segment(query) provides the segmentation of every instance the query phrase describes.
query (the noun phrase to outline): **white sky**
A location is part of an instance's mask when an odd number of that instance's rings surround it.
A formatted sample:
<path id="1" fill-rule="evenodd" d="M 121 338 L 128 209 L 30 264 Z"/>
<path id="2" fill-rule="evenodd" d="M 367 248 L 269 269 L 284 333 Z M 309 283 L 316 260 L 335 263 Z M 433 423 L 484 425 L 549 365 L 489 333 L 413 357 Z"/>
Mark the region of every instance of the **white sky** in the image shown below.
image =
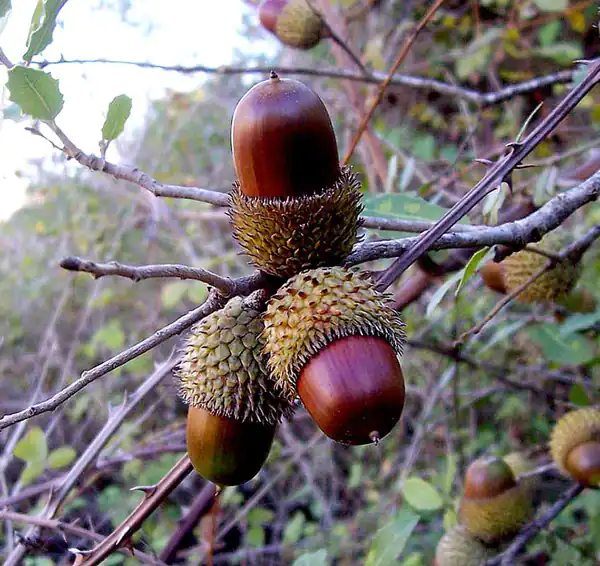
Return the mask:
<path id="1" fill-rule="evenodd" d="M 239 34 L 243 14 L 251 9 L 240 0 L 194 1 L 182 0 L 134 0 L 127 17 L 128 23 L 123 23 L 116 9 L 92 10 L 89 2 L 72 0 L 61 11 L 53 42 L 40 56 L 51 61 L 60 57 L 85 59 L 100 58 L 146 61 L 167 65 L 181 64 L 186 65 L 203 64 L 215 66 L 231 63 L 234 49 L 265 49 L 267 42 L 250 46 Z M 142 123 L 148 100 L 159 97 L 167 88 L 188 90 L 196 86 L 203 75 L 188 77 L 176 73 L 125 66 L 92 64 L 88 65 L 59 65 L 46 68 L 59 80 L 65 103 L 63 111 L 57 118 L 57 123 L 82 150 L 97 154 L 101 129 L 109 102 L 118 94 L 126 94 L 133 99 L 132 115 L 126 127 L 125 136 Z M 47 142 L 25 131 L 26 122 L 0 121 L 0 220 L 4 219 L 23 204 L 27 179 L 20 176 L 19 171 L 27 171 L 28 160 L 34 158 L 52 159 L 56 153 Z M 0 32 L 0 44 L 11 61 L 18 63 L 24 51 L 31 18 L 37 0 L 12 0 L 13 8 L 4 30 Z M 6 80 L 5 68 L 0 68 L 0 106 L 8 104 L 8 94 L 3 87 Z M 119 159 L 113 147 L 109 152 L 110 159 Z"/>

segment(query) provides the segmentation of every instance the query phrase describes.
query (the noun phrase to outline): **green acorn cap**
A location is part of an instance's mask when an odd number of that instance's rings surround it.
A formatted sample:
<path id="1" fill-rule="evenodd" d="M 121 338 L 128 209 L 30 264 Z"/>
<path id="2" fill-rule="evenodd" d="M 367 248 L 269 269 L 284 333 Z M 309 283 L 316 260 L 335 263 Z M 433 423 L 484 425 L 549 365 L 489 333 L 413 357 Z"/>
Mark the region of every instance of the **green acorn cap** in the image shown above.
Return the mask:
<path id="1" fill-rule="evenodd" d="M 262 353 L 263 343 L 261 336 L 263 325 L 260 312 L 245 305 L 239 296 L 230 300 L 224 308 L 211 314 L 193 327 L 183 351 L 183 356 L 177 370 L 179 382 L 179 394 L 183 401 L 191 406 L 202 408 L 213 415 L 251 423 L 276 424 L 284 416 L 290 416 L 292 409 L 291 404 L 282 398 L 273 387 L 272 380 L 268 377 L 264 358 Z"/>
<path id="2" fill-rule="evenodd" d="M 493 556 L 493 552 L 478 540 L 469 535 L 463 526 L 459 525 L 445 533 L 438 543 L 436 550 L 436 566 L 479 566 L 488 559 Z"/>
<path id="3" fill-rule="evenodd" d="M 576 284 L 580 274 L 580 265 L 574 265 L 570 260 L 563 260 L 552 269 L 543 274 L 516 297 L 517 301 L 529 303 L 542 302 L 554 302 L 560 299 L 570 292 Z M 537 253 L 523 250 L 506 257 L 502 263 L 505 282 L 508 292 L 512 292 L 545 266 L 549 258 Z M 548 233 L 536 246 L 545 251 L 557 253 L 569 243 L 564 233 Z"/>
<path id="4" fill-rule="evenodd" d="M 255 198 L 244 195 L 236 183 L 230 195 L 231 205 L 229 212 L 234 236 L 256 267 L 269 274 L 287 278 L 307 269 L 340 263 L 348 256 L 358 239 L 359 217 L 362 210 L 360 187 L 357 175 L 348 168 L 343 168 L 337 181 L 331 186 L 319 193 L 287 198 Z"/>
<path id="5" fill-rule="evenodd" d="M 404 325 L 395 309 L 391 305 L 389 296 L 376 290 L 367 272 L 340 267 L 329 267 L 316 269 L 300 273 L 286 282 L 269 301 L 264 318 L 265 352 L 268 356 L 268 367 L 277 384 L 288 398 L 295 398 L 298 378 L 302 369 L 312 357 L 333 341 L 349 336 L 368 336 L 385 339 L 400 357 L 405 342 Z"/>

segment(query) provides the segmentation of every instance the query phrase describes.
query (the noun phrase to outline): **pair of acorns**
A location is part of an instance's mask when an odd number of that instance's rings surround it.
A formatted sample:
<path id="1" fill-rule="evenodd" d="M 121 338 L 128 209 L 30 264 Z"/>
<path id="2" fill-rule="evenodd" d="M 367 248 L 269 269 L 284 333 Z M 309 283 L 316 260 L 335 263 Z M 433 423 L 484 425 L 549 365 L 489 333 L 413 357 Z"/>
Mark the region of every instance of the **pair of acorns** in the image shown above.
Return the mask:
<path id="1" fill-rule="evenodd" d="M 275 277 L 280 287 L 262 312 L 238 297 L 196 325 L 187 341 L 178 371 L 180 396 L 189 406 L 187 425 L 188 454 L 196 470 L 207 479 L 224 486 L 246 482 L 258 472 L 267 458 L 278 422 L 291 413 L 298 397 L 323 432 L 338 442 L 355 445 L 379 442 L 395 426 L 403 410 L 405 387 L 399 360 L 405 339 L 401 319 L 384 294 L 376 290 L 369 273 L 340 266 L 356 241 L 362 207 L 357 177 L 347 168 L 340 168 L 333 126 L 323 103 L 315 93 L 297 80 L 282 80 L 273 72 L 271 78 L 251 88 L 236 106 L 232 126 L 233 157 L 238 180 L 231 194 L 230 215 L 234 236 L 257 268 Z"/>
<path id="2" fill-rule="evenodd" d="M 475 461 L 467 470 L 459 513 L 459 524 L 444 535 L 437 546 L 435 566 L 478 566 L 497 553 L 500 545 L 519 531 L 533 516 L 532 496 L 535 485 L 535 477 L 519 477 L 532 470 L 532 463 L 520 454 L 514 453 L 503 459 L 494 458 Z M 584 408 L 568 413 L 560 419 L 553 429 L 550 442 L 550 453 L 559 470 L 585 487 L 600 489 L 600 411 L 592 408 Z"/>

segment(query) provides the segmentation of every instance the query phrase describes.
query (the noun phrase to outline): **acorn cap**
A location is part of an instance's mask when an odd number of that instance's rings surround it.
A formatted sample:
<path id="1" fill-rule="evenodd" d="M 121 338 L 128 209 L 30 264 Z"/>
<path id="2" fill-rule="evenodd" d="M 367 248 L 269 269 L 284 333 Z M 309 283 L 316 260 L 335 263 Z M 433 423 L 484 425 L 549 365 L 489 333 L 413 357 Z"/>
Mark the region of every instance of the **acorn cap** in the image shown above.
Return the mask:
<path id="1" fill-rule="evenodd" d="M 257 268 L 272 275 L 287 278 L 307 269 L 340 263 L 349 255 L 358 238 L 359 218 L 362 211 L 360 185 L 357 176 L 347 168 L 342 170 L 338 179 L 333 185 L 320 193 L 287 199 L 269 198 L 254 198 L 245 196 L 237 185 L 231 193 L 231 206 L 229 212 L 235 238 Z"/>
<path id="2" fill-rule="evenodd" d="M 179 382 L 179 395 L 185 403 L 195 407 L 201 407 L 213 415 L 231 418 L 240 421 L 274 424 L 292 412 L 291 405 L 276 392 L 266 372 L 265 360 L 262 353 L 263 343 L 261 336 L 263 325 L 260 312 L 245 305 L 239 296 L 229 301 L 224 308 L 211 314 L 193 327 L 183 351 L 183 356 L 177 370 Z"/>
<path id="3" fill-rule="evenodd" d="M 300 273 L 286 282 L 269 301 L 264 318 L 265 352 L 268 356 L 268 367 L 277 385 L 288 398 L 295 398 L 299 374 L 311 358 L 334 340 L 350 336 L 367 336 L 383 338 L 391 345 L 397 356 L 401 356 L 405 340 L 404 325 L 396 311 L 391 306 L 390 297 L 377 291 L 371 281 L 368 273 L 341 267 L 329 267 L 316 269 Z"/>
<path id="4" fill-rule="evenodd" d="M 514 534 L 532 518 L 533 510 L 529 489 L 516 481 L 512 472 L 504 461 L 497 459 L 493 459 L 486 461 L 476 461 L 468 468 L 465 480 L 465 492 L 461 500 L 459 514 L 460 521 L 471 536 L 475 537 L 488 544 L 495 544 Z M 486 468 L 489 472 L 489 486 L 485 476 Z"/>
<path id="5" fill-rule="evenodd" d="M 521 476 L 535 470 L 535 463 L 522 452 L 513 452 L 503 457 L 503 459 L 508 465 L 512 471 L 517 481 L 525 486 L 532 491 L 536 488 L 539 479 L 535 476 L 532 476 L 521 479 Z"/>
<path id="6" fill-rule="evenodd" d="M 464 526 L 458 525 L 445 533 L 437 545 L 435 558 L 436 562 L 436 566 L 479 566 L 488 559 L 492 557 L 494 553 L 478 540 L 469 535 Z"/>
<path id="7" fill-rule="evenodd" d="M 570 292 L 577 282 L 581 271 L 579 264 L 575 265 L 570 260 L 563 260 L 550 270 L 544 273 L 516 297 L 517 301 L 529 303 L 540 302 L 555 302 Z M 504 267 L 504 278 L 508 292 L 513 291 L 528 280 L 532 276 L 546 265 L 548 258 L 538 253 L 522 250 L 505 258 L 501 265 Z M 564 233 L 548 233 L 542 240 L 534 245 L 545 251 L 558 253 L 568 242 Z"/>
<path id="8" fill-rule="evenodd" d="M 600 444 L 600 411 L 592 408 L 582 408 L 570 412 L 566 414 L 557 422 L 552 431 L 550 442 L 550 449 L 552 457 L 562 473 L 568 476 L 573 475 L 569 469 L 573 469 L 573 463 L 568 464 L 569 456 L 576 448 L 591 441 L 596 442 Z"/>
<path id="9" fill-rule="evenodd" d="M 317 45 L 323 36 L 325 31 L 322 18 L 310 6 L 306 0 L 262 0 L 258 10 L 259 18 L 263 26 L 277 37 L 283 44 L 300 49 L 309 49 Z"/>

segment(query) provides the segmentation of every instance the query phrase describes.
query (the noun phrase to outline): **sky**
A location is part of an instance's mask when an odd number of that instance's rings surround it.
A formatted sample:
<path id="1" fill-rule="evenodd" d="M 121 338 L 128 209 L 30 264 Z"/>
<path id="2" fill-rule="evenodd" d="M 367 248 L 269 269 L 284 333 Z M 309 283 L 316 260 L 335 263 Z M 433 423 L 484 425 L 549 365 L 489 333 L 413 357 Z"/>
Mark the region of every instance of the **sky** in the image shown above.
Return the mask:
<path id="1" fill-rule="evenodd" d="M 53 43 L 38 57 L 48 60 L 65 59 L 87 59 L 100 58 L 145 61 L 167 65 L 188 65 L 201 64 L 216 66 L 231 63 L 235 49 L 263 50 L 269 41 L 250 46 L 240 34 L 243 14 L 252 10 L 240 0 L 220 0 L 216 2 L 180 0 L 132 0 L 124 22 L 117 8 L 94 9 L 100 5 L 100 0 L 90 1 L 70 0 L 60 13 Z M 85 152 L 98 154 L 98 143 L 108 104 L 116 95 L 126 94 L 133 99 L 133 110 L 123 135 L 133 132 L 143 121 L 149 100 L 160 97 L 167 89 L 189 90 L 199 83 L 199 76 L 187 77 L 176 73 L 125 66 L 95 64 L 91 65 L 58 65 L 47 68 L 58 81 L 65 100 L 64 109 L 56 120 L 61 129 Z M 44 140 L 25 131 L 28 121 L 14 122 L 0 117 L 0 221 L 7 218 L 24 203 L 28 175 L 34 175 L 31 159 L 56 160 L 56 151 Z M 0 45 L 13 63 L 18 63 L 24 52 L 31 19 L 37 0 L 13 0 L 11 12 L 4 28 L 0 30 Z M 0 67 L 0 108 L 9 104 L 5 69 Z M 118 161 L 117 147 L 112 146 L 106 158 Z M 104 4 L 115 5 L 115 0 L 109 1 Z"/>

